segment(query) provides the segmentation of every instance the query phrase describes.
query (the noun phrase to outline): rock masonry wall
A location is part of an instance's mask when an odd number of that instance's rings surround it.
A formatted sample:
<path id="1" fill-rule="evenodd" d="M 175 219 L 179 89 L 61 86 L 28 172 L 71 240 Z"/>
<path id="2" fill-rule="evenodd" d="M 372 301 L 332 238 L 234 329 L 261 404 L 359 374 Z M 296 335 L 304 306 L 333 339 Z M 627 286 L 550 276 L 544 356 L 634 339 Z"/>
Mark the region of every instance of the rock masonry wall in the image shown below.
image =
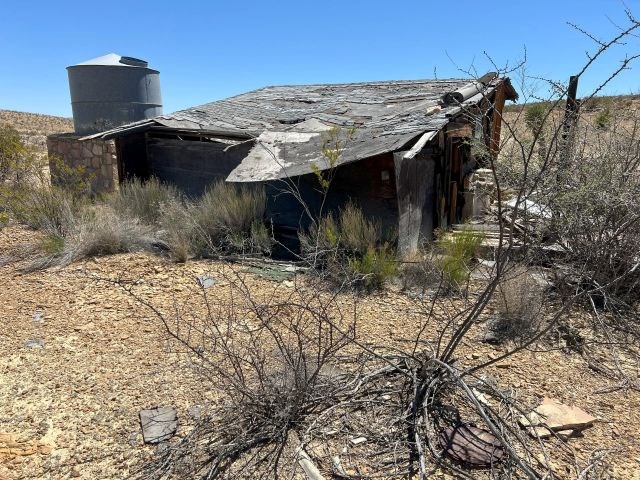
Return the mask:
<path id="1" fill-rule="evenodd" d="M 52 182 L 55 183 L 58 159 L 68 166 L 74 168 L 84 166 L 91 181 L 91 187 L 92 193 L 105 193 L 117 190 L 119 182 L 115 144 L 113 140 L 96 139 L 80 141 L 78 136 L 71 134 L 55 134 L 47 136 L 47 147 L 50 160 L 49 161 Z"/>

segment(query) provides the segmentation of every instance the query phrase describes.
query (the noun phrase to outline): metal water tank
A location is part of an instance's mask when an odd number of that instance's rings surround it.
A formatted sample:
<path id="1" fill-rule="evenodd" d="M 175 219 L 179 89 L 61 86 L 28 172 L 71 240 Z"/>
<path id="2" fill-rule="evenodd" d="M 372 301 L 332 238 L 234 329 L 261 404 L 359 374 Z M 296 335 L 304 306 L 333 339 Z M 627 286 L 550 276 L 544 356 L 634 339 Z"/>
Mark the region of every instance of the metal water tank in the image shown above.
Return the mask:
<path id="1" fill-rule="evenodd" d="M 67 67 L 75 131 L 79 134 L 89 134 L 104 131 L 125 124 L 157 116 L 162 114 L 162 106 L 159 76 L 159 71 L 149 68 L 146 61 L 113 53 Z"/>

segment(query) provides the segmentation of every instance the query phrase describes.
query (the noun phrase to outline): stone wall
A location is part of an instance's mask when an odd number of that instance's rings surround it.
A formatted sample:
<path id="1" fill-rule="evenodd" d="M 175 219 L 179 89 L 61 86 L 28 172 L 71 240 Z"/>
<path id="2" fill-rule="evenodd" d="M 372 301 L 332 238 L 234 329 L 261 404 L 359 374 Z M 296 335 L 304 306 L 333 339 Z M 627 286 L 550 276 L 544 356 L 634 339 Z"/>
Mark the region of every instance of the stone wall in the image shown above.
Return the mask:
<path id="1" fill-rule="evenodd" d="M 91 181 L 91 187 L 92 193 L 101 193 L 112 192 L 118 189 L 119 181 L 115 144 L 113 140 L 96 139 L 80 141 L 79 136 L 72 134 L 54 134 L 47 137 L 47 145 L 50 163 L 51 180 L 55 183 L 57 169 L 56 164 L 56 158 L 61 160 L 68 166 L 74 168 L 83 166 Z"/>

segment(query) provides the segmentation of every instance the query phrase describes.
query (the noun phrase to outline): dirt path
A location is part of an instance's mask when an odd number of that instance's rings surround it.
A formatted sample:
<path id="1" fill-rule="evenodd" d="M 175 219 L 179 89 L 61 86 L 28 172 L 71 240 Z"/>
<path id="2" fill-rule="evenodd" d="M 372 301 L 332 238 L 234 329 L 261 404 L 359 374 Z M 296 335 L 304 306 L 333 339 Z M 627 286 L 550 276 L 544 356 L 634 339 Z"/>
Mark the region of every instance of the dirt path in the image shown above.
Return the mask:
<path id="1" fill-rule="evenodd" d="M 124 478 L 153 453 L 153 447 L 142 445 L 138 416 L 139 409 L 167 405 L 176 406 L 180 421 L 179 436 L 190 429 L 189 407 L 209 402 L 199 391 L 200 382 L 183 355 L 178 353 L 157 319 L 114 285 L 96 283 L 91 276 L 139 278 L 139 288 L 154 304 L 169 311 L 175 300 L 179 303 L 197 289 L 194 276 L 206 273 L 215 276 L 228 266 L 215 262 L 201 261 L 178 265 L 148 254 L 126 254 L 40 272 L 22 273 L 13 265 L 0 268 L 0 479 L 35 478 L 73 478 L 98 479 Z M 640 479 L 640 397 L 636 391 L 595 394 L 594 390 L 610 383 L 587 367 L 581 357 L 555 351 L 542 353 L 525 352 L 488 372 L 502 385 L 515 388 L 519 396 L 534 404 L 544 395 L 577 405 L 603 420 L 570 443 L 584 462 L 596 449 L 614 449 L 609 458 L 614 478 Z M 397 313 L 399 308 L 415 307 L 415 302 L 400 292 L 387 292 L 362 302 L 360 332 L 371 340 L 392 339 L 413 334 L 420 318 Z M 459 362 L 468 363 L 498 352 L 491 347 L 476 343 L 466 345 Z M 28 238 L 32 234 L 18 229 L 9 236 L 0 236 L 3 247 Z M 252 288 L 268 288 L 273 282 L 253 278 Z M 564 464 L 556 465 L 560 478 L 572 478 Z M 45 342 L 43 348 L 24 346 L 30 340 Z"/>

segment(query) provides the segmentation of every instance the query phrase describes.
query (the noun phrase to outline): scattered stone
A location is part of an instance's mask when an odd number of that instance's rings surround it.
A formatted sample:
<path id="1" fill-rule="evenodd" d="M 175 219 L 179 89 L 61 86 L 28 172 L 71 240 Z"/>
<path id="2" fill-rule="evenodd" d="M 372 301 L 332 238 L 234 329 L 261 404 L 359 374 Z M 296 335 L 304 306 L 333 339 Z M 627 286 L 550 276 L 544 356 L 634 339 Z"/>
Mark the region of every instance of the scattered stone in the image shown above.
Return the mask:
<path id="1" fill-rule="evenodd" d="M 545 397 L 541 405 L 534 409 L 531 413 L 526 416 L 521 416 L 519 422 L 523 427 L 528 429 L 530 434 L 535 437 L 543 438 L 547 438 L 553 435 L 553 432 L 561 438 L 566 439 L 571 438 L 583 430 L 592 426 L 596 419 L 580 408 L 563 404 L 558 400 Z"/>
<path id="2" fill-rule="evenodd" d="M 197 277 L 198 282 L 201 287 L 205 289 L 209 288 L 215 285 L 217 282 L 216 278 L 212 276 L 205 274 L 204 274 Z"/>
<path id="3" fill-rule="evenodd" d="M 363 443 L 367 441 L 367 438 L 362 436 L 360 437 L 351 438 L 350 441 L 352 445 L 356 446 Z"/>
<path id="4" fill-rule="evenodd" d="M 161 455 L 168 451 L 170 447 L 168 442 L 161 442 L 156 446 L 155 453 L 157 455 Z"/>
<path id="5" fill-rule="evenodd" d="M 154 409 L 140 410 L 139 415 L 142 431 L 143 439 L 145 443 L 156 444 L 171 438 L 176 432 L 178 425 L 176 410 L 171 407 L 159 407 Z"/>
<path id="6" fill-rule="evenodd" d="M 30 339 L 24 342 L 24 346 L 27 348 L 34 349 L 39 349 L 44 348 L 45 344 L 43 340 L 38 338 L 34 338 L 36 339 Z"/>
<path id="7" fill-rule="evenodd" d="M 472 388 L 472 391 L 477 400 L 481 403 L 488 406 L 491 406 L 491 403 L 485 394 L 474 388 Z"/>
<path id="8" fill-rule="evenodd" d="M 132 432 L 129 434 L 128 441 L 129 445 L 133 446 L 137 446 L 139 443 L 139 437 L 138 439 L 139 433 L 137 432 Z"/>
<path id="9" fill-rule="evenodd" d="M 32 318 L 34 323 L 43 323 L 44 321 L 44 316 L 43 312 L 39 311 L 36 311 L 33 316 Z"/>
<path id="10" fill-rule="evenodd" d="M 200 420 L 202 416 L 202 406 L 200 405 L 192 405 L 194 406 L 189 407 L 187 411 L 188 415 L 194 420 Z"/>

